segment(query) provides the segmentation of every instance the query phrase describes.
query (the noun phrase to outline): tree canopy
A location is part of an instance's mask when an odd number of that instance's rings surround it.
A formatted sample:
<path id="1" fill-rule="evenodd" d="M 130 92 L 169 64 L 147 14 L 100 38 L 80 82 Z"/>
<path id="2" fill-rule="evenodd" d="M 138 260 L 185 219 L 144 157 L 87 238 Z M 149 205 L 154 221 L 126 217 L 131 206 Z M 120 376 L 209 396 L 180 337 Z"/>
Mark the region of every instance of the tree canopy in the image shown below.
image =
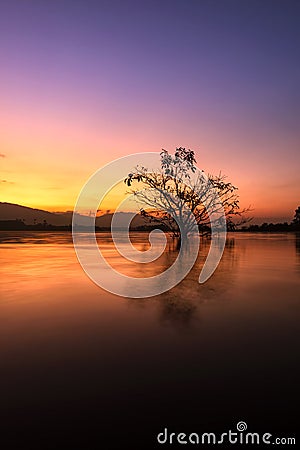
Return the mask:
<path id="1" fill-rule="evenodd" d="M 166 229 L 176 234 L 184 233 L 187 235 L 192 230 L 195 219 L 199 230 L 204 233 L 210 232 L 213 220 L 220 221 L 220 213 L 224 211 L 228 228 L 232 229 L 234 225 L 233 217 L 242 215 L 239 205 L 239 201 L 236 187 L 225 178 L 221 173 L 216 176 L 206 174 L 197 168 L 194 151 L 179 146 L 173 155 L 163 149 L 160 154 L 161 160 L 161 168 L 153 172 L 142 166 L 138 166 L 128 175 L 124 181 L 131 189 L 138 202 L 142 205 L 141 212 L 150 221 L 163 224 Z M 214 226 L 223 225 L 214 222 Z"/>

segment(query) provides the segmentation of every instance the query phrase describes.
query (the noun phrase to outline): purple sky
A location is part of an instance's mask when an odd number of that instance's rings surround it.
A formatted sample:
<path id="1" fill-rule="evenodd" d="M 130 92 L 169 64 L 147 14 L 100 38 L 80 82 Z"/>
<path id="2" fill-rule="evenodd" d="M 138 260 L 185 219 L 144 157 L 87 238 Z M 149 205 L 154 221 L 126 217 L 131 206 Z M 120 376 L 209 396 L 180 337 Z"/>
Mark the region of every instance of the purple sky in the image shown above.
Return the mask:
<path id="1" fill-rule="evenodd" d="M 300 57 L 300 2 L 291 0 L 281 1 L 212 1 L 81 1 L 5 0 L 0 3 L 1 127 L 3 131 L 0 153 L 7 156 L 0 159 L 1 177 L 7 181 L 1 184 L 1 200 L 48 208 L 71 208 L 81 186 L 92 172 L 113 158 L 140 151 L 159 151 L 163 147 L 172 151 L 177 145 L 195 149 L 199 167 L 214 173 L 222 170 L 239 189 L 243 206 L 253 205 L 253 215 L 269 219 L 290 220 L 300 201 L 299 182 L 300 144 Z"/>

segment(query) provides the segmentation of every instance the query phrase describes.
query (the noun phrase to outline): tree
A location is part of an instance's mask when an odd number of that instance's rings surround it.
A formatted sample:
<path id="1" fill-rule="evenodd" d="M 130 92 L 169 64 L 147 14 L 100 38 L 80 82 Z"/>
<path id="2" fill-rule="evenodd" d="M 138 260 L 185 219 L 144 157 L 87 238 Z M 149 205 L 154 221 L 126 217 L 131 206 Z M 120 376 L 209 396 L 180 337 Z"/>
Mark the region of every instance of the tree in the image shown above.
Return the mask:
<path id="1" fill-rule="evenodd" d="M 294 218 L 292 222 L 293 228 L 294 226 L 296 230 L 300 230 L 300 205 L 295 211 L 295 212 Z"/>
<path id="2" fill-rule="evenodd" d="M 223 208 L 229 229 L 234 228 L 233 216 L 241 215 L 245 210 L 240 212 L 237 188 L 227 181 L 225 176 L 220 174 L 216 176 L 210 175 L 206 176 L 203 171 L 197 170 L 194 151 L 180 147 L 176 149 L 174 156 L 164 149 L 161 153 L 161 165 L 160 170 L 149 172 L 147 168 L 138 166 L 123 180 L 127 185 L 133 188 L 131 192 L 135 195 L 138 202 L 142 203 L 141 214 L 152 222 L 157 222 L 161 224 L 168 230 L 179 236 L 183 234 L 187 235 L 193 230 L 193 222 L 196 221 L 200 232 L 207 233 L 211 232 L 212 217 L 216 217 L 214 221 L 220 221 L 220 213 Z M 214 223 L 215 227 L 222 224 Z M 137 187 L 138 182 L 143 186 Z"/>
<path id="3" fill-rule="evenodd" d="M 300 224 L 300 205 L 295 211 L 295 213 L 293 221 L 296 224 Z"/>

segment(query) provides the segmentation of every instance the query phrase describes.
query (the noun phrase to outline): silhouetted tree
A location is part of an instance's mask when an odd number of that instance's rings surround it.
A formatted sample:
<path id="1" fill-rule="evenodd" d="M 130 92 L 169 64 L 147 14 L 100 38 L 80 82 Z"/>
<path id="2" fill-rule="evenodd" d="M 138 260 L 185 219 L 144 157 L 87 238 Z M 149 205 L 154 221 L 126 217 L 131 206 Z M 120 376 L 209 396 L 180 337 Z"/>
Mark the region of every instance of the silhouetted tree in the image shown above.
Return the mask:
<path id="1" fill-rule="evenodd" d="M 210 231 L 210 218 L 208 212 L 219 213 L 223 207 L 229 228 L 234 228 L 233 218 L 246 210 L 240 211 L 237 190 L 230 182 L 226 182 L 226 177 L 220 174 L 216 176 L 211 175 L 205 176 L 202 169 L 201 173 L 196 175 L 196 162 L 194 151 L 180 147 L 176 148 L 175 155 L 170 155 L 166 149 L 161 151 L 161 168 L 155 172 L 148 172 L 147 168 L 138 166 L 128 175 L 124 181 L 128 186 L 136 186 L 136 182 L 143 184 L 140 189 L 136 187 L 131 191 L 135 196 L 146 208 L 141 209 L 142 215 L 152 221 L 162 224 L 176 235 L 180 236 L 179 223 L 181 224 L 182 232 L 187 235 L 193 228 L 193 217 L 195 218 L 200 231 L 205 233 Z M 187 180 L 190 186 L 186 185 Z"/>
<path id="2" fill-rule="evenodd" d="M 296 230 L 300 230 L 300 205 L 295 211 L 295 213 L 294 218 L 292 222 L 293 226 Z"/>
<path id="3" fill-rule="evenodd" d="M 295 210 L 295 214 L 294 217 L 293 222 L 297 224 L 300 224 L 300 206 Z"/>

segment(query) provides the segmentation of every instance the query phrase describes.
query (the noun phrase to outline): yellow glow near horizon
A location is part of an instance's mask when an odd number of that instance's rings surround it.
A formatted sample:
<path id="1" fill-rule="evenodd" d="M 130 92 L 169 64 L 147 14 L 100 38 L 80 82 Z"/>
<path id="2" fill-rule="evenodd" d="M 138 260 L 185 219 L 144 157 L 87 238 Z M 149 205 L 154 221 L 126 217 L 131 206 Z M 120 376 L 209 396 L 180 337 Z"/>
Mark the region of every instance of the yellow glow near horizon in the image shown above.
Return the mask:
<path id="1" fill-rule="evenodd" d="M 1 193 L 1 201 L 52 211 L 73 210 L 78 194 L 89 177 L 105 164 L 117 158 L 133 153 L 145 151 L 160 151 L 162 146 L 173 152 L 179 141 L 190 141 L 189 147 L 195 149 L 198 167 L 210 173 L 217 173 L 221 170 L 228 175 L 228 180 L 239 188 L 241 208 L 251 206 L 255 209 L 250 214 L 256 217 L 275 217 L 290 221 L 299 202 L 298 166 L 290 161 L 283 165 L 280 150 L 281 143 L 270 138 L 270 143 L 276 151 L 271 164 L 267 153 L 262 153 L 253 158 L 250 152 L 250 147 L 255 140 L 247 144 L 241 138 L 230 146 L 234 137 L 225 130 L 220 129 L 220 136 L 212 138 L 209 130 L 202 130 L 201 141 L 197 132 L 186 129 L 182 136 L 172 129 L 167 133 L 158 127 L 154 137 L 149 129 L 144 135 L 140 131 L 130 128 L 126 130 L 122 124 L 112 124 L 107 130 L 82 123 L 77 112 L 69 114 L 67 122 L 63 115 L 54 116 L 49 112 L 32 111 L 29 115 L 19 106 L 19 114 L 8 113 L 10 108 L 3 117 L 4 131 L 0 151 Z M 102 204 L 102 209 L 114 210 L 125 193 L 117 190 Z M 244 153 L 239 151 L 244 146 Z"/>

